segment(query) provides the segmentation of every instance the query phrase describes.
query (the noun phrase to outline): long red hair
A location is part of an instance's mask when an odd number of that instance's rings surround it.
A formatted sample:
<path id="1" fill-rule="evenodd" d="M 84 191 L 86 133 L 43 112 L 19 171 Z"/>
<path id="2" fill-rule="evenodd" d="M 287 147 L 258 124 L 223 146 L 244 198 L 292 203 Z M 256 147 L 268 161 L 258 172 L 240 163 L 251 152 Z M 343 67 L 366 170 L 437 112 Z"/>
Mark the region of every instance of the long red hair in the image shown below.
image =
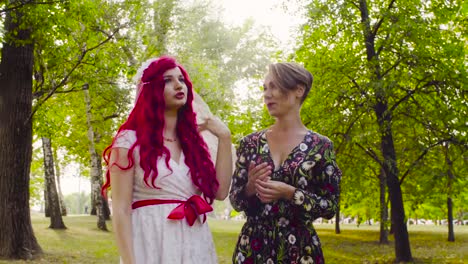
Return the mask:
<path id="1" fill-rule="evenodd" d="M 133 154 L 136 147 L 140 146 L 140 165 L 144 172 L 144 180 L 148 187 L 157 188 L 155 181 L 158 176 L 157 160 L 164 155 L 166 164 L 169 169 L 170 151 L 163 145 L 163 130 L 165 125 L 164 110 L 165 112 L 164 89 L 165 85 L 163 73 L 178 66 L 183 75 L 188 89 L 186 104 L 178 110 L 176 130 L 185 158 L 185 163 L 189 167 L 192 181 L 202 192 L 206 200 L 211 204 L 214 200 L 219 184 L 217 180 L 214 165 L 210 157 L 207 145 L 197 130 L 196 115 L 192 106 L 193 97 L 192 84 L 186 71 L 173 57 L 163 56 L 151 62 L 151 63 L 143 72 L 141 79 L 142 85 L 139 89 L 135 105 L 128 118 L 117 131 L 132 130 L 136 131 L 137 140 L 130 148 L 128 154 L 129 166 L 123 167 L 116 163 L 109 166 L 109 162 L 111 151 L 116 139 L 104 150 L 103 157 L 107 165 L 106 181 L 102 188 L 103 195 L 111 185 L 109 168 L 114 165 L 124 170 L 130 169 L 134 165 Z"/>

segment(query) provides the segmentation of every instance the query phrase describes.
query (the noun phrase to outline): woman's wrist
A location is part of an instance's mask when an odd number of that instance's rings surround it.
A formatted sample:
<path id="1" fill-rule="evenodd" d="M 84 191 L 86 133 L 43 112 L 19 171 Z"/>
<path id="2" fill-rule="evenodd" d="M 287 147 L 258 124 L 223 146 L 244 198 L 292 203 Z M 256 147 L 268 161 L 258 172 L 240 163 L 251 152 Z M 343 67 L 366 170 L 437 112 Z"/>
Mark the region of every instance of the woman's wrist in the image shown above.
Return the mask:
<path id="1" fill-rule="evenodd" d="M 245 193 L 246 197 L 250 197 L 254 195 L 255 195 L 255 187 L 250 184 L 249 185 L 249 181 L 245 186 L 244 191 L 244 195 Z"/>
<path id="2" fill-rule="evenodd" d="M 229 130 L 228 131 L 218 134 L 220 135 L 215 135 L 217 136 L 219 141 L 226 141 L 231 142 L 231 134 Z"/>
<path id="3" fill-rule="evenodd" d="M 293 186 L 289 185 L 287 185 L 287 187 L 284 193 L 284 199 L 292 201 L 294 199 L 294 195 L 296 191 L 297 188 Z"/>

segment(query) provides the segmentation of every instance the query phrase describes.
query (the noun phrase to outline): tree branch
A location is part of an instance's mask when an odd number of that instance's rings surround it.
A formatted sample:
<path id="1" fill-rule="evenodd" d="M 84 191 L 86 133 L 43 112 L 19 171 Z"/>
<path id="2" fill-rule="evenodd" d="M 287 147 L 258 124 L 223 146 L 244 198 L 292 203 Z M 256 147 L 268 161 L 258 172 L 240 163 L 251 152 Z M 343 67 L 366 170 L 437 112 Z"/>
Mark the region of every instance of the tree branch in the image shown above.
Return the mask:
<path id="1" fill-rule="evenodd" d="M 394 69 L 400 64 L 402 60 L 400 59 L 398 59 L 395 63 L 382 74 L 382 77 L 387 75 L 390 71 Z M 376 53 L 379 54 L 381 50 L 379 49 L 380 50 Z M 381 49 L 383 47 L 382 45 Z"/>
<path id="2" fill-rule="evenodd" d="M 350 131 L 354 125 L 361 117 L 364 113 L 365 112 L 361 112 L 355 119 L 350 122 L 348 127 L 344 133 L 339 133 L 344 139 L 344 141 L 349 141 L 349 135 Z M 336 154 L 337 152 L 338 154 L 340 149 L 343 144 L 340 144 L 336 149 Z"/>
<path id="3" fill-rule="evenodd" d="M 360 148 L 368 155 L 372 158 L 379 164 L 381 165 L 379 166 L 383 166 L 383 162 L 381 161 L 377 155 L 371 148 L 367 148 L 367 149 L 362 146 L 361 144 L 357 143 L 355 144 Z"/>
<path id="4" fill-rule="evenodd" d="M 390 112 L 392 112 L 393 114 L 394 111 L 401 103 L 406 101 L 407 100 L 414 94 L 415 90 L 409 90 L 405 96 L 399 100 L 390 108 Z"/>
<path id="5" fill-rule="evenodd" d="M 122 49 L 127 56 L 129 60 L 131 68 L 136 66 L 138 62 L 136 58 L 134 56 L 132 52 L 128 47 L 127 45 L 123 45 Z M 120 32 L 117 32 L 116 36 L 114 37 L 118 40 L 123 39 L 125 38 L 121 36 Z"/>
<path id="6" fill-rule="evenodd" d="M 406 95 L 395 103 L 390 109 L 390 112 L 392 112 L 402 103 L 409 99 L 413 94 L 422 89 L 425 88 L 432 86 L 436 86 L 443 83 L 443 82 L 435 80 L 431 80 L 422 86 L 418 87 L 413 90 L 408 90 Z"/>
<path id="7" fill-rule="evenodd" d="M 351 2 L 351 4 L 355 6 L 355 7 L 359 9 L 360 7 L 358 6 L 360 5 L 354 2 Z"/>
<path id="8" fill-rule="evenodd" d="M 383 43 L 378 49 L 376 53 L 377 55 L 378 56 L 379 56 L 385 46 Z M 389 38 L 390 34 L 391 33 L 387 33 L 387 34 L 383 42 L 384 43 L 386 43 Z"/>
<path id="9" fill-rule="evenodd" d="M 361 93 L 359 94 L 367 98 L 367 91 L 360 86 L 355 79 L 348 75 L 347 73 L 343 72 L 341 73 L 346 76 L 354 85 L 359 91 Z M 351 101 L 354 101 L 352 98 Z"/>
<path id="10" fill-rule="evenodd" d="M 384 20 L 385 16 L 383 16 L 374 26 L 372 30 L 372 34 L 374 38 L 377 35 L 378 31 Z M 395 0 L 391 0 L 391 1 L 388 6 L 387 11 L 391 9 L 391 7 L 392 9 L 395 2 Z"/>
<path id="11" fill-rule="evenodd" d="M 117 114 L 113 114 L 108 116 L 107 116 L 103 118 L 103 121 L 107 121 L 106 120 L 119 117 L 119 115 Z"/>
<path id="12" fill-rule="evenodd" d="M 28 119 L 28 120 L 32 118 L 32 117 L 41 105 L 45 103 L 57 90 L 59 88 L 65 85 L 73 72 L 77 69 L 79 65 L 81 65 L 87 53 L 100 47 L 111 40 L 114 36 L 123 26 L 119 26 L 110 34 L 106 34 L 107 38 L 102 41 L 93 47 L 87 49 L 86 47 L 86 43 L 84 43 L 81 54 L 80 54 L 78 59 L 75 64 L 62 80 L 50 90 L 49 91 L 46 97 L 41 101 L 37 103 Z"/>
<path id="13" fill-rule="evenodd" d="M 83 91 L 84 90 L 81 85 L 77 87 L 72 87 L 71 89 L 59 91 L 55 91 L 54 94 L 63 94 L 67 93 Z M 44 94 L 49 93 L 50 93 L 50 91 L 46 91 L 42 90 L 41 91 L 33 93 L 33 100 L 42 97 Z"/>
<path id="14" fill-rule="evenodd" d="M 360 86 L 355 79 L 350 76 L 347 74 L 343 72 L 343 73 L 355 86 L 357 88 L 360 90 L 362 90 Z"/>
<path id="15" fill-rule="evenodd" d="M 62 0 L 56 1 L 38 2 L 35 2 L 32 0 L 28 0 L 24 1 L 19 1 L 21 2 L 17 5 L 0 10 L 0 14 L 12 11 L 23 7 L 30 4 L 37 4 L 35 5 L 44 4 L 49 4 L 62 3 L 66 1 Z"/>
<path id="16" fill-rule="evenodd" d="M 404 180 L 410 172 L 412 168 L 414 168 L 419 161 L 423 159 L 425 155 L 429 152 L 429 150 L 444 143 L 445 142 L 451 142 L 452 140 L 452 138 L 448 139 L 443 139 L 431 145 L 430 145 L 425 149 L 423 151 L 418 157 L 415 161 L 412 162 L 412 163 L 402 176 L 399 182 L 400 182 L 400 186 L 402 184 Z"/>

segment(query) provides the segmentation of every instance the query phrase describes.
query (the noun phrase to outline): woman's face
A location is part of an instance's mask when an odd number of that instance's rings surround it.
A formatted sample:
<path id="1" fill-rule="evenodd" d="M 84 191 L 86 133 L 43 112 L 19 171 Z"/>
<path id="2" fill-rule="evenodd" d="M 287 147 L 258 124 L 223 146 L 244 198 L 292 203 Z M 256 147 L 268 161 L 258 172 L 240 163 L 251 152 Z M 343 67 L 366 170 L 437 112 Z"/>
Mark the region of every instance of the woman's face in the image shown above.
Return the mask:
<path id="1" fill-rule="evenodd" d="M 187 97 L 188 89 L 181 71 L 178 67 L 171 69 L 164 72 L 163 76 L 165 84 L 164 91 L 164 97 L 167 110 L 172 109 L 176 110 L 185 105 L 187 101 Z"/>
<path id="2" fill-rule="evenodd" d="M 292 91 L 285 91 L 281 89 L 275 81 L 272 75 L 270 73 L 265 77 L 264 84 L 264 89 L 263 93 L 264 101 L 270 115 L 276 117 L 282 116 L 286 114 L 295 109 L 300 109 L 300 100 L 297 101 L 296 92 Z"/>

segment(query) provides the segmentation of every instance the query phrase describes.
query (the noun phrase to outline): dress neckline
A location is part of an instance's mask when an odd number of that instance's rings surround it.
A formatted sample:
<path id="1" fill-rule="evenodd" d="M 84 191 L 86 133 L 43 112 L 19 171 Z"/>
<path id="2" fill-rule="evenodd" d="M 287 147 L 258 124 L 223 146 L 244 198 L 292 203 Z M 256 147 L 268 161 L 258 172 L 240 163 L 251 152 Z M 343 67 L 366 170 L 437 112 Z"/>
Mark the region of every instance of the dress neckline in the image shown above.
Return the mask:
<path id="1" fill-rule="evenodd" d="M 179 161 L 176 161 L 169 153 L 170 157 L 169 162 L 170 164 L 171 162 L 177 166 L 178 167 L 182 166 L 181 165 L 181 162 L 184 162 L 184 157 L 185 159 L 184 153 L 182 150 L 181 153 L 179 157 Z"/>
<path id="2" fill-rule="evenodd" d="M 307 138 L 312 132 L 308 129 L 302 140 L 293 148 L 292 148 L 290 152 L 283 161 L 277 166 L 274 161 L 271 152 L 269 144 L 266 135 L 267 128 L 266 130 L 263 130 L 261 136 L 264 140 L 265 142 L 266 148 L 265 152 L 267 152 L 269 158 L 273 165 L 273 172 L 276 172 L 280 170 L 290 158 L 293 153 L 295 153 L 298 148 L 300 148 L 301 144 L 305 143 Z"/>

